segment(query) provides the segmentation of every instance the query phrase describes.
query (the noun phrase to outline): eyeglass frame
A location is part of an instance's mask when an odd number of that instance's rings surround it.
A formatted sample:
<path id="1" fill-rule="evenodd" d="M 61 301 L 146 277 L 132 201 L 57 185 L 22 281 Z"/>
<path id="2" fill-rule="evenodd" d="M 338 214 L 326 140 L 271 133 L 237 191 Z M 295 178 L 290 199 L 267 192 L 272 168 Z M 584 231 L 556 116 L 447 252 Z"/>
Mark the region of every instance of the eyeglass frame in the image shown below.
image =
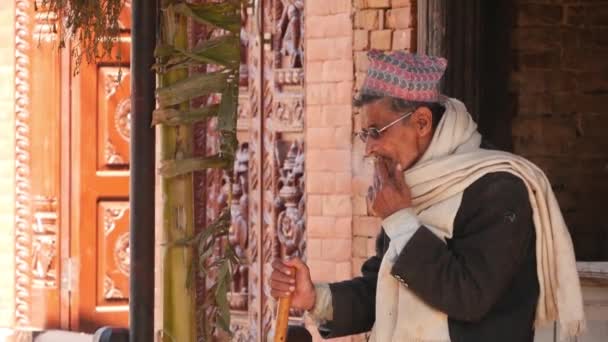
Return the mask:
<path id="1" fill-rule="evenodd" d="M 363 128 L 360 132 L 354 134 L 359 137 L 366 144 L 369 136 L 370 137 L 375 140 L 380 138 L 382 133 L 386 130 L 400 121 L 412 115 L 416 110 L 412 110 L 393 121 L 383 127 L 379 129 L 374 127 L 367 128 Z M 373 135 L 369 132 L 377 132 L 373 134 Z"/>

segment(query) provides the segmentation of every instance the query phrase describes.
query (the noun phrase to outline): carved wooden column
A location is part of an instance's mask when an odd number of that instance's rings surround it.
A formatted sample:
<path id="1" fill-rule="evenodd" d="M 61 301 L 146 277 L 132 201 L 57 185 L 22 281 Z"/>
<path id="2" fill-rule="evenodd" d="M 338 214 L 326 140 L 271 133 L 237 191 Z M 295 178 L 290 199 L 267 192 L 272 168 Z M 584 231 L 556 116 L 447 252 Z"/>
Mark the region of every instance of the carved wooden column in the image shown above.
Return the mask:
<path id="1" fill-rule="evenodd" d="M 60 177 L 60 64 L 58 46 L 58 19 L 55 13 L 47 11 L 42 1 L 38 1 L 36 12 L 32 1 L 16 0 L 16 13 L 16 158 L 15 250 L 16 256 L 15 312 L 17 329 L 31 329 L 56 328 L 60 326 L 60 265 L 59 240 L 60 236 L 58 214 L 59 209 Z"/>

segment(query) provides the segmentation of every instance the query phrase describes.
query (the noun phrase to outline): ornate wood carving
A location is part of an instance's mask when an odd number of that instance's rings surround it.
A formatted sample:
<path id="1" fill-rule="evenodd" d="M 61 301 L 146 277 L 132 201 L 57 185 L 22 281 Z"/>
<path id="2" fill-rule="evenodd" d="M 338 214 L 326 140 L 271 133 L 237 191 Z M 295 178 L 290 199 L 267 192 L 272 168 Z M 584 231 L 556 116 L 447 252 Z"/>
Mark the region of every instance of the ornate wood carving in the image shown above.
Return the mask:
<path id="1" fill-rule="evenodd" d="M 34 222 L 32 226 L 33 233 L 32 256 L 32 286 L 40 288 L 56 288 L 58 276 L 58 262 L 57 258 L 58 244 L 58 230 L 57 199 L 38 196 L 34 199 Z"/>
<path id="2" fill-rule="evenodd" d="M 230 204 L 231 216 L 232 222 L 229 233 L 229 241 L 242 263 L 235 272 L 231 289 L 230 298 L 230 305 L 232 309 L 239 310 L 247 310 L 248 294 L 248 273 L 249 269 L 248 252 L 248 242 L 249 226 L 248 221 L 249 209 L 249 189 L 248 185 L 249 157 L 248 144 L 244 143 L 239 147 L 236 156 L 233 174 L 232 195 L 232 200 Z"/>
<path id="3" fill-rule="evenodd" d="M 305 200 L 304 167 L 305 156 L 304 155 L 304 147 L 302 142 L 296 141 L 292 143 L 286 156 L 282 163 L 278 160 L 279 156 L 278 147 L 276 152 L 277 164 L 282 165 L 278 184 L 278 192 L 279 198 L 276 203 L 277 213 L 277 257 L 294 257 L 305 258 L 305 250 L 306 246 L 305 233 Z"/>
<path id="4" fill-rule="evenodd" d="M 30 230 L 31 216 L 31 177 L 29 164 L 30 158 L 30 74 L 30 49 L 32 45 L 32 39 L 30 29 L 30 22 L 31 2 L 27 0 L 15 0 L 15 58 L 15 100 L 15 134 L 16 138 L 15 145 L 15 158 L 16 162 L 15 177 L 15 263 L 15 321 L 17 327 L 26 327 L 30 325 L 31 319 L 30 303 L 31 251 L 31 234 Z"/>
<path id="5" fill-rule="evenodd" d="M 98 227 L 102 228 L 97 235 L 97 249 L 99 254 L 96 274 L 98 287 L 97 302 L 97 306 L 105 306 L 126 303 L 128 298 L 129 288 L 128 280 L 129 276 L 130 253 L 129 250 L 129 232 L 128 228 L 129 216 L 129 205 L 128 201 L 100 201 L 98 211 L 99 220 Z"/>
<path id="6" fill-rule="evenodd" d="M 276 61 L 281 63 L 276 68 L 301 68 L 303 64 L 304 44 L 303 34 L 304 22 L 304 0 L 281 0 L 280 5 L 277 1 L 276 5 L 281 14 L 277 21 L 277 32 L 278 48 L 275 50 L 282 58 Z"/>
<path id="7" fill-rule="evenodd" d="M 97 96 L 98 107 L 97 112 L 97 126 L 99 142 L 104 148 L 99 151 L 104 153 L 97 158 L 101 169 L 123 169 L 128 167 L 130 156 L 129 144 L 130 140 L 131 104 L 129 93 L 130 75 L 129 71 L 124 68 L 117 67 L 101 66 L 98 71 L 99 83 L 100 90 Z"/>

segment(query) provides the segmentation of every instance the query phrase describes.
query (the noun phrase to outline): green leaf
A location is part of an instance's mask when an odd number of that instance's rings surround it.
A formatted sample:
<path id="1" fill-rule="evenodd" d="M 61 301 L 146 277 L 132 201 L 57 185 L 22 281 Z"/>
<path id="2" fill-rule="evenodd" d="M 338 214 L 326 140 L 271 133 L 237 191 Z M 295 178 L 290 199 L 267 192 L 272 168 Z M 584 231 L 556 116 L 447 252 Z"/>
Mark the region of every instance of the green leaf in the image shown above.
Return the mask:
<path id="1" fill-rule="evenodd" d="M 186 111 L 186 112 L 170 108 L 163 108 L 154 110 L 153 113 L 152 125 L 163 124 L 173 126 L 189 124 L 213 117 L 218 115 L 219 105 L 210 105 L 199 109 L 191 111 Z"/>
<path id="2" fill-rule="evenodd" d="M 173 46 L 159 43 L 155 48 L 154 52 L 154 56 L 157 58 L 169 57 L 175 53 L 175 50 Z"/>
<path id="3" fill-rule="evenodd" d="M 221 36 L 211 39 L 200 44 L 190 52 L 182 50 L 179 50 L 179 52 L 195 60 L 205 63 L 209 63 L 221 65 L 233 69 L 239 68 L 240 62 L 240 42 L 239 37 L 231 34 Z"/>
<path id="4" fill-rule="evenodd" d="M 219 269 L 217 283 L 217 287 L 215 291 L 215 299 L 217 304 L 218 310 L 218 324 L 225 332 L 230 332 L 230 310 L 228 301 L 227 297 L 228 289 L 228 285 L 231 280 L 229 269 L 229 263 L 224 260 Z"/>
<path id="5" fill-rule="evenodd" d="M 209 168 L 226 168 L 232 163 L 228 159 L 218 156 L 210 156 L 211 157 L 181 159 L 179 160 L 166 160 L 161 162 L 161 166 L 159 172 L 163 177 L 170 178 L 180 175 Z"/>
<path id="6" fill-rule="evenodd" d="M 176 13 L 191 17 L 196 21 L 200 23 L 212 25 L 216 27 L 221 28 L 234 33 L 239 33 L 241 25 L 241 20 L 239 12 L 241 6 L 234 2 L 229 1 L 222 3 L 192 4 L 181 3 L 173 7 Z"/>
<path id="7" fill-rule="evenodd" d="M 225 88 L 228 74 L 224 72 L 215 72 L 213 73 L 208 73 L 196 74 L 185 79 L 168 86 L 157 89 L 157 99 L 161 108 L 179 104 L 193 98 L 214 93 L 222 92 Z"/>

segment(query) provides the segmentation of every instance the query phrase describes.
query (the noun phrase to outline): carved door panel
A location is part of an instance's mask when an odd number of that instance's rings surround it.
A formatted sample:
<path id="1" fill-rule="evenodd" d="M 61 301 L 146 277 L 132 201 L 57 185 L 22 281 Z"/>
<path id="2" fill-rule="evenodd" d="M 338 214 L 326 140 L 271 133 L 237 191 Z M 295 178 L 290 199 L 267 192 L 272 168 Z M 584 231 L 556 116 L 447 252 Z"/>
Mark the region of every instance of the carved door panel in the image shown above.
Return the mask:
<path id="1" fill-rule="evenodd" d="M 81 63 L 79 75 L 72 79 L 72 138 L 71 239 L 72 261 L 70 265 L 73 277 L 70 316 L 71 329 L 91 332 L 104 325 L 128 326 L 129 264 L 129 203 L 130 79 L 129 70 L 130 50 L 130 34 L 125 30 L 111 57 L 95 64 Z M 128 13 L 121 16 L 121 27 L 129 28 L 130 8 L 128 1 L 124 11 Z"/>
<path id="2" fill-rule="evenodd" d="M 232 224 L 229 240 L 236 252 L 246 262 L 236 272 L 230 295 L 230 303 L 233 314 L 232 327 L 235 341 L 267 341 L 273 334 L 272 329 L 277 303 L 271 298 L 268 283 L 272 259 L 289 255 L 305 257 L 305 210 L 303 118 L 304 111 L 303 62 L 303 38 L 304 2 L 300 0 L 252 0 L 242 13 L 243 27 L 241 32 L 242 50 L 239 102 L 238 137 L 240 143 L 232 176 L 232 203 L 225 203 L 226 196 L 219 189 L 208 188 L 208 201 L 211 215 L 223 206 L 229 205 L 232 213 Z M 292 322 L 302 324 L 301 313 L 292 312 Z M 207 153 L 212 152 L 213 142 L 208 145 Z"/>

